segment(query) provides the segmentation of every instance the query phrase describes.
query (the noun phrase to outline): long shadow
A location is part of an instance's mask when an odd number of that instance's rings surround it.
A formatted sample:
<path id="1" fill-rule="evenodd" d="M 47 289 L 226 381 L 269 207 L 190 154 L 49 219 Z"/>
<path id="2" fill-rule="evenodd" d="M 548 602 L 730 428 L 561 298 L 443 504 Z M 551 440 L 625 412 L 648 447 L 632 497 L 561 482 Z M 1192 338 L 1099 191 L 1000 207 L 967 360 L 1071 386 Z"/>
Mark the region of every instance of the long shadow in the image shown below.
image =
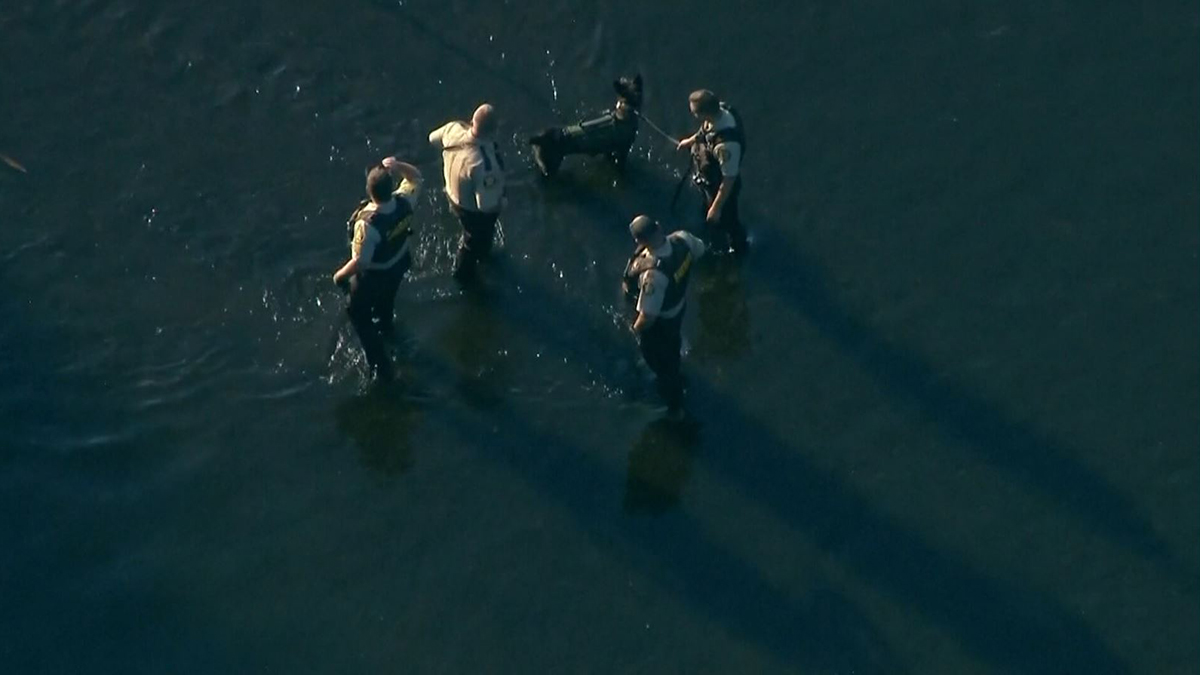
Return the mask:
<path id="1" fill-rule="evenodd" d="M 786 245 L 784 237 L 773 237 L 768 245 L 754 248 L 745 264 L 757 283 L 766 283 L 778 297 L 787 300 L 823 334 L 851 355 L 894 397 L 918 406 L 924 416 L 951 436 L 964 442 L 992 465 L 1007 472 L 1026 485 L 1031 485 L 1093 528 L 1150 559 L 1170 563 L 1170 548 L 1136 506 L 1107 480 L 1075 459 L 1080 453 L 1027 425 L 1007 418 L 978 395 L 945 379 L 946 374 L 912 352 L 893 346 L 838 305 L 819 266 L 800 251 Z M 642 202 L 662 201 L 675 184 L 665 179 L 657 165 L 632 161 L 625 182 Z M 667 222 L 682 223 L 698 234 L 702 234 L 689 208 L 690 193 L 669 213 L 663 208 L 648 210 Z"/>
<path id="2" fill-rule="evenodd" d="M 633 515 L 660 515 L 678 507 L 684 486 L 691 472 L 691 463 L 701 440 L 698 426 L 688 421 L 674 422 L 663 418 L 650 422 L 639 436 L 628 456 L 625 496 L 623 502 L 624 512 Z"/>
<path id="3" fill-rule="evenodd" d="M 740 486 L 749 498 L 762 502 L 789 525 L 883 591 L 917 609 L 978 656 L 1010 672 L 1033 673 L 1087 672 L 1092 673 L 1125 673 L 1127 668 L 1076 615 L 1065 610 L 1044 594 L 987 577 L 959 559 L 935 549 L 914 532 L 881 513 L 835 475 L 805 459 L 802 448 L 785 442 L 742 413 L 737 403 L 702 382 L 692 382 L 689 396 L 710 412 L 700 415 L 714 420 L 706 431 L 706 452 L 696 459 L 710 464 L 714 471 Z M 590 317 L 575 304 L 563 302 L 535 280 L 511 270 L 535 310 L 529 317 L 550 315 L 566 325 L 589 325 Z M 610 325 L 590 332 L 590 345 L 600 348 L 600 358 L 633 346 Z M 542 335 L 558 350 L 586 364 L 593 356 L 569 339 L 549 330 Z M 578 475 L 580 485 L 590 484 L 578 467 L 560 466 L 552 475 Z M 656 532 L 656 537 L 686 537 L 689 530 L 676 527 L 669 532 Z M 709 608 L 719 614 L 738 602 L 730 597 Z M 569 481 L 546 488 L 556 496 Z M 727 565 L 733 564 L 727 553 L 714 554 Z M 687 551 L 684 561 L 694 560 L 701 551 Z M 673 542 L 682 551 L 695 542 Z M 579 498 L 572 487 L 563 498 Z M 702 572 L 696 581 L 711 582 Z M 755 630 L 769 630 L 757 624 Z"/>
<path id="4" fill-rule="evenodd" d="M 759 645 L 782 661 L 822 672 L 906 673 L 873 624 L 838 589 L 818 583 L 804 598 L 792 598 L 764 580 L 758 571 L 706 535 L 704 524 L 672 508 L 686 476 L 662 469 L 664 443 L 683 442 L 667 450 L 666 463 L 690 462 L 699 440 L 694 429 L 681 438 L 652 423 L 633 452 L 644 455 L 624 478 L 571 445 L 568 441 L 537 429 L 523 419 L 490 383 L 474 381 L 471 375 L 479 370 L 478 355 L 496 349 L 494 333 L 459 330 L 454 344 L 442 344 L 438 351 L 424 350 L 413 357 L 423 362 L 419 375 L 453 382 L 468 407 L 447 412 L 456 419 L 449 427 L 464 447 L 477 448 L 482 460 L 505 463 L 544 494 L 565 506 L 583 531 L 600 545 L 624 547 L 635 565 L 667 592 L 672 592 L 746 642 Z M 546 305 L 552 295 L 539 283 L 519 293 L 496 287 L 480 298 L 464 298 L 463 316 L 480 317 L 478 303 L 498 303 L 506 322 L 538 331 L 539 338 L 553 338 L 549 347 L 572 356 L 609 382 L 616 376 L 603 363 L 624 344 L 614 336 L 603 341 L 601 353 L 567 347 L 578 342 L 541 329 L 559 307 Z M 623 480 L 638 483 L 624 507 L 636 511 L 646 507 L 661 518 L 617 518 L 607 494 L 592 489 L 601 481 L 619 486 Z M 508 282 L 518 275 L 511 266 L 503 266 Z M 590 321 L 591 317 L 572 312 L 568 320 Z M 647 463 L 659 465 L 650 471 L 641 471 Z M 481 397 L 488 403 L 481 407 L 474 402 Z M 479 386 L 480 394 L 463 390 Z"/>
<path id="5" fill-rule="evenodd" d="M 1101 476 L 1072 458 L 1081 452 L 1067 447 L 1028 425 L 1008 419 L 978 395 L 945 379 L 945 374 L 914 354 L 890 344 L 846 312 L 834 300 L 820 267 L 797 250 L 785 248 L 776 239 L 771 246 L 754 250 L 749 265 L 766 264 L 774 273 L 762 276 L 775 285 L 778 296 L 789 299 L 812 324 L 854 358 L 893 396 L 918 406 L 925 418 L 935 423 L 951 437 L 963 441 L 994 466 L 1010 473 L 1023 484 L 1032 486 L 1099 531 L 1151 559 L 1167 563 L 1172 557 L 1168 546 L 1131 501 Z"/>
<path id="6" fill-rule="evenodd" d="M 1167 545 L 1132 503 L 1102 477 L 1072 458 L 1076 453 L 1026 425 L 1007 419 L 977 395 L 940 379 L 938 370 L 917 356 L 890 345 L 846 313 L 834 302 L 816 266 L 795 250 L 779 245 L 781 240 L 776 237 L 771 246 L 755 249 L 750 265 L 765 261 L 776 271 L 776 275 L 761 275 L 775 286 L 781 297 L 790 298 L 815 326 L 858 359 L 871 374 L 896 396 L 919 405 L 927 418 L 977 449 L 989 462 L 1033 486 L 1099 530 L 1148 557 L 1161 560 L 1170 556 Z M 411 12 L 392 9 L 418 31 L 468 63 L 504 81 L 547 108 L 553 107 L 547 99 L 524 83 L 492 67 L 434 31 Z M 655 181 L 653 171 L 642 170 L 637 172 L 660 198 L 665 190 L 661 179 Z"/>
<path id="7" fill-rule="evenodd" d="M 956 558 L 938 550 L 893 519 L 882 514 L 836 476 L 809 461 L 798 444 L 787 442 L 745 416 L 731 399 L 699 382 L 691 387 L 692 400 L 703 407 L 700 416 L 715 420 L 704 428 L 709 441 L 704 459 L 715 472 L 742 486 L 746 494 L 762 502 L 836 560 L 904 604 L 917 608 L 974 653 L 1010 673 L 1125 673 L 1128 669 L 1084 622 L 1046 596 L 1031 589 L 987 577 Z"/>
<path id="8" fill-rule="evenodd" d="M 351 439 L 358 448 L 362 465 L 387 477 L 396 477 L 408 471 L 413 465 L 412 431 L 419 422 L 419 414 L 416 406 L 406 398 L 400 385 L 384 387 L 374 387 L 365 393 L 348 397 L 337 404 L 334 413 L 338 431 Z"/>
<path id="9" fill-rule="evenodd" d="M 815 671 L 893 674 L 906 672 L 872 623 L 851 601 L 831 586 L 821 584 L 803 598 L 793 599 L 763 579 L 758 571 L 704 534 L 705 525 L 678 511 L 668 520 L 614 518 L 609 504 L 598 503 L 595 491 L 586 488 L 611 471 L 561 439 L 539 431 L 514 414 L 503 415 L 504 433 L 488 435 L 489 427 L 477 417 L 464 418 L 452 427 L 465 447 L 479 448 L 481 459 L 504 462 L 546 495 L 565 507 L 583 532 L 602 545 L 634 548 L 630 558 L 663 589 L 674 590 L 684 601 L 710 616 L 742 640 L 764 647 L 784 663 Z M 482 449 L 478 438 L 498 439 Z"/>

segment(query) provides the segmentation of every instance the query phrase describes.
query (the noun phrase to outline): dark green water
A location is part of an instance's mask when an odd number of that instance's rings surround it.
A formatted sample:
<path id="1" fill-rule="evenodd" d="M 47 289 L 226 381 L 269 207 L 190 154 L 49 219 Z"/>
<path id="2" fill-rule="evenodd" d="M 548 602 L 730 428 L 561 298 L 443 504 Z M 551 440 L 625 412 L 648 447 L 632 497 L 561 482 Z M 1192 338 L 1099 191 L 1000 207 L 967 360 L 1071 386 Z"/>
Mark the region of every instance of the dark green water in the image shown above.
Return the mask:
<path id="1" fill-rule="evenodd" d="M 28 169 L 0 168 L 0 673 L 473 672 L 1184 673 L 1200 670 L 1200 11 L 1194 3 L 749 3 L 532 2 L 180 3 L 6 0 L 0 7 L 0 151 Z M 647 132 L 623 180 L 596 162 L 573 162 L 554 185 L 536 180 L 520 139 L 546 124 L 571 121 L 609 102 L 608 79 L 640 69 L 648 83 L 647 115 L 679 134 L 687 130 L 686 93 L 708 85 L 738 105 L 752 134 L 743 207 L 756 247 L 743 267 L 710 260 L 698 273 L 686 332 L 693 427 L 660 423 L 622 324 L 615 280 L 630 246 L 623 226 L 640 210 L 664 218 L 681 159 Z M 344 255 L 342 220 L 360 197 L 363 167 L 387 152 L 417 159 L 427 172 L 415 273 L 399 297 L 409 344 L 403 388 L 365 395 L 353 348 L 325 357 L 340 297 L 327 280 Z M 448 277 L 456 231 L 424 133 L 487 98 L 499 107 L 514 168 L 503 241 L 482 298 L 463 297 Z"/>

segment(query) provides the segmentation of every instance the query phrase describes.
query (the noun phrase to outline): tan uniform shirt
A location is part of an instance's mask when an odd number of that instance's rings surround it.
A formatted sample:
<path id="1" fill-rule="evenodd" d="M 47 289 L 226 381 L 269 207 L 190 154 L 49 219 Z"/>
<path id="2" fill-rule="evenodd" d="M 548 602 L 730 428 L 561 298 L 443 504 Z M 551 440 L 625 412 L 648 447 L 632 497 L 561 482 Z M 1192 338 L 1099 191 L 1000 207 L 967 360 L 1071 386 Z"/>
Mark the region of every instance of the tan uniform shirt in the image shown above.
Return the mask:
<path id="1" fill-rule="evenodd" d="M 443 152 L 445 191 L 451 203 L 466 210 L 493 213 L 499 212 L 503 202 L 505 182 L 504 170 L 496 141 L 476 138 L 469 124 L 455 120 L 431 132 L 429 141 Z"/>

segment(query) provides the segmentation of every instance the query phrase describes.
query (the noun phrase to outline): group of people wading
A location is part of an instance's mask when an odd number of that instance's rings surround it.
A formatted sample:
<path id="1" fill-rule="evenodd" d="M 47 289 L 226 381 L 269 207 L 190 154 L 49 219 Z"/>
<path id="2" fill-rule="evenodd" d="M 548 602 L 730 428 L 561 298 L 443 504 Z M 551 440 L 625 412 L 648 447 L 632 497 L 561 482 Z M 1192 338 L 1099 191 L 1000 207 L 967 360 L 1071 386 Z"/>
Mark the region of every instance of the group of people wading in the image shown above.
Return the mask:
<path id="1" fill-rule="evenodd" d="M 749 246 L 738 212 L 741 167 L 746 145 L 741 118 L 711 91 L 701 89 L 689 95 L 689 110 L 700 123 L 696 133 L 675 142 L 677 149 L 691 151 L 690 179 L 703 195 L 704 241 L 687 231 L 669 231 L 649 216 L 637 215 L 628 226 L 637 248 L 624 269 L 623 285 L 637 312 L 629 327 L 637 337 L 643 359 L 656 376 L 658 390 L 671 417 L 682 415 L 681 330 L 687 299 L 687 286 L 693 264 L 711 245 L 741 256 Z M 393 337 L 394 301 L 400 282 L 411 266 L 411 221 L 424 180 L 414 165 L 389 157 L 367 172 L 366 197 L 348 221 L 349 259 L 333 274 L 334 283 L 348 292 L 347 314 L 358 336 L 373 378 L 389 381 L 395 375 L 386 344 Z M 494 107 L 485 103 L 475 110 L 470 121 L 450 121 L 429 133 L 429 142 L 442 152 L 445 192 L 449 207 L 458 219 L 462 230 L 452 274 L 462 284 L 475 282 L 478 265 L 491 251 L 498 219 L 505 204 L 506 167 L 496 137 L 498 118 Z M 544 177 L 553 178 L 568 155 L 604 156 L 620 170 L 625 166 L 638 129 L 643 93 L 641 76 L 613 81 L 618 98 L 612 109 L 592 119 L 569 126 L 545 130 L 529 139 L 536 165 Z"/>

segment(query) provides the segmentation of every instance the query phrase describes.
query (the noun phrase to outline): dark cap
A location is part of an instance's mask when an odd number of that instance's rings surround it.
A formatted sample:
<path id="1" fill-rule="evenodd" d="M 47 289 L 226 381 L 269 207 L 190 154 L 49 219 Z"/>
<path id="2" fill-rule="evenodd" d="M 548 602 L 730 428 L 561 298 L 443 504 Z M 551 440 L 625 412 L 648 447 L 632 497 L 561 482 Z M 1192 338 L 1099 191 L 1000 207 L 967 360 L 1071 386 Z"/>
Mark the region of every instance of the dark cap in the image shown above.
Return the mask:
<path id="1" fill-rule="evenodd" d="M 636 74 L 632 79 L 627 77 L 621 77 L 613 81 L 613 87 L 619 97 L 625 99 L 629 105 L 635 108 L 640 108 L 642 101 L 642 78 L 640 74 Z"/>

